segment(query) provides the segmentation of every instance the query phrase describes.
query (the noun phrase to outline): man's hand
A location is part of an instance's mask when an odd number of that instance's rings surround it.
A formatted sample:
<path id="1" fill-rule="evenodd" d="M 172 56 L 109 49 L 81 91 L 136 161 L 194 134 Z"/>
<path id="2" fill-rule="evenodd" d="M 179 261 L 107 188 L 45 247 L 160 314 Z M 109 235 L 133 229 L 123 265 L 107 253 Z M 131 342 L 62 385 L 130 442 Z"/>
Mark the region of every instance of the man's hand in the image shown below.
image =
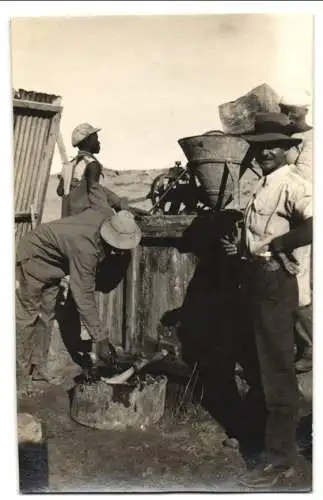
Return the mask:
<path id="1" fill-rule="evenodd" d="M 277 238 L 271 242 L 268 249 L 271 251 L 275 259 L 280 263 L 287 273 L 291 275 L 295 275 L 299 273 L 299 263 L 291 252 L 282 251 L 282 249 L 277 243 L 278 238 Z"/>
<path id="2" fill-rule="evenodd" d="M 228 236 L 224 236 L 220 241 L 226 255 L 231 256 L 237 255 L 238 251 L 238 245 L 230 240 Z"/>
<path id="3" fill-rule="evenodd" d="M 276 258 L 281 264 L 289 275 L 297 275 L 299 272 L 299 264 L 298 262 L 293 255 L 294 254 L 286 254 L 282 252 L 277 252 L 275 255 Z"/>
<path id="4" fill-rule="evenodd" d="M 103 339 L 103 340 L 96 342 L 96 352 L 97 360 L 103 362 L 103 363 L 111 366 L 115 365 L 115 364 L 117 360 L 117 354 L 115 349 L 112 343 L 107 339 Z"/>

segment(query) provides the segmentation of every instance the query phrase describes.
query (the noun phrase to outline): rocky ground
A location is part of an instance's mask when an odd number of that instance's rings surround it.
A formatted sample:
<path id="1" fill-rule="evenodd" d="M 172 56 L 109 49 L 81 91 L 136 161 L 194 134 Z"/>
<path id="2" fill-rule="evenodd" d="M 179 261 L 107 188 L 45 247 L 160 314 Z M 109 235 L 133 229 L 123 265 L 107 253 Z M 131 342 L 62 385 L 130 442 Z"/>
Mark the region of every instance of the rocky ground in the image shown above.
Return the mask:
<path id="1" fill-rule="evenodd" d="M 237 481 L 239 476 L 245 469 L 244 461 L 238 451 L 221 445 L 225 435 L 220 426 L 205 411 L 191 412 L 177 419 L 166 413 L 162 421 L 150 428 L 143 430 L 112 431 L 98 430 L 84 427 L 71 420 L 69 414 L 69 399 L 67 391 L 58 385 L 49 389 L 19 401 L 19 410 L 28 412 L 40 418 L 45 424 L 47 431 L 48 463 L 48 484 L 44 491 L 55 493 L 100 492 L 231 492 L 243 491 Z M 296 478 L 279 486 L 277 491 L 309 491 L 311 487 L 311 462 L 301 455 L 298 461 Z"/>
<path id="2" fill-rule="evenodd" d="M 76 375 L 80 373 L 80 368 L 72 362 L 56 331 L 53 338 L 49 355 L 49 372 L 56 385 L 49 386 L 43 382 L 34 383 L 18 391 L 18 411 L 28 413 L 40 419 L 44 426 L 47 443 L 46 458 L 46 466 L 41 481 L 34 479 L 37 467 L 32 466 L 27 452 L 27 462 L 21 463 L 20 469 L 22 488 L 27 488 L 30 493 L 42 487 L 45 491 L 54 493 L 77 492 L 226 492 L 243 491 L 238 484 L 238 476 L 245 471 L 246 465 L 238 450 L 222 445 L 226 435 L 220 425 L 199 405 L 190 405 L 175 417 L 174 410 L 174 402 L 178 402 L 171 391 L 167 396 L 164 416 L 158 423 L 139 430 L 98 430 L 83 426 L 71 419 L 70 413 L 71 395 Z M 311 456 L 299 453 L 296 477 L 284 484 L 280 484 L 277 491 L 311 491 L 312 471 Z M 36 456 L 36 462 L 44 458 L 44 450 L 40 450 Z M 29 477 L 27 487 L 25 477 Z"/>

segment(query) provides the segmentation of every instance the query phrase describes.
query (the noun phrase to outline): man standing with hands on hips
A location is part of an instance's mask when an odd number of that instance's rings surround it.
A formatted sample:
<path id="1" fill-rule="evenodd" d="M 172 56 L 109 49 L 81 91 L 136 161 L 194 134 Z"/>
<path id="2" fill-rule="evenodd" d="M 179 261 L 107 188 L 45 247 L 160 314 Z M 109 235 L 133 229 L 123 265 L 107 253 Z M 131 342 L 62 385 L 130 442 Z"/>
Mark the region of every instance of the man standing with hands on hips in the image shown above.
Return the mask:
<path id="1" fill-rule="evenodd" d="M 312 243 L 312 198 L 311 185 L 296 173 L 294 167 L 287 164 L 286 158 L 289 150 L 300 143 L 301 139 L 289 137 L 286 133 L 286 115 L 269 113 L 257 115 L 254 133 L 243 137 L 250 143 L 263 175 L 245 210 L 244 223 L 240 247 L 226 239 L 221 240 L 223 247 L 228 256 L 240 254 L 244 262 L 244 274 L 241 285 L 242 292 L 248 306 L 251 320 L 252 337 L 256 347 L 257 358 L 254 364 L 254 379 L 249 383 L 257 385 L 257 380 L 263 392 L 258 404 L 264 404 L 266 412 L 264 444 L 264 449 L 255 468 L 244 475 L 240 482 L 247 487 L 260 488 L 269 488 L 274 486 L 279 480 L 293 476 L 296 457 L 296 434 L 298 415 L 298 390 L 295 370 L 294 349 L 294 313 L 298 305 L 298 293 L 296 276 L 300 266 L 294 254 L 294 249 Z"/>

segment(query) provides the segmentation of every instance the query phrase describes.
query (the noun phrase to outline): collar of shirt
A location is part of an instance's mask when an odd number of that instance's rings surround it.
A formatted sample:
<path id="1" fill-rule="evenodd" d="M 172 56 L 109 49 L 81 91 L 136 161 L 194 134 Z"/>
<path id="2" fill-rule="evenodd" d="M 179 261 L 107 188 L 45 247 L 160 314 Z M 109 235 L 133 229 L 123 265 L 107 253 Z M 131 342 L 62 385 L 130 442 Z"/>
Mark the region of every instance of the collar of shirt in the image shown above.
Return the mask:
<path id="1" fill-rule="evenodd" d="M 279 184 L 281 180 L 291 169 L 292 165 L 287 164 L 277 169 L 266 176 L 263 177 L 263 181 L 260 186 L 266 186 L 274 184 Z"/>

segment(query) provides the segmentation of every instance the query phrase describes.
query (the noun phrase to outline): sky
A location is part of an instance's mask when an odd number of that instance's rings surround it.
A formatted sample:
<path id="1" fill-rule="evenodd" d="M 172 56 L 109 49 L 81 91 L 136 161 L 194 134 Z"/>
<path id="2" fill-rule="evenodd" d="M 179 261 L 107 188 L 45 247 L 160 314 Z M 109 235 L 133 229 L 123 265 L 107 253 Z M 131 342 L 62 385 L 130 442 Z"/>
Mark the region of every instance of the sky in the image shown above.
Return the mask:
<path id="1" fill-rule="evenodd" d="M 117 170 L 134 169 L 167 168 L 180 159 L 185 165 L 185 158 L 177 142 L 181 138 L 221 127 L 217 109 L 220 104 L 234 100 L 265 81 L 281 95 L 293 88 L 303 88 L 312 92 L 313 15 L 299 13 L 277 14 L 252 14 L 152 16 L 117 16 L 14 18 L 11 23 L 11 62 L 13 87 L 62 95 L 63 112 L 61 124 L 61 131 L 68 155 L 72 157 L 75 151 L 70 142 L 72 129 L 81 122 L 88 122 L 101 129 L 100 137 L 102 148 L 99 158 L 105 167 Z M 51 173 L 58 173 L 61 169 L 60 158 L 56 150 Z"/>

